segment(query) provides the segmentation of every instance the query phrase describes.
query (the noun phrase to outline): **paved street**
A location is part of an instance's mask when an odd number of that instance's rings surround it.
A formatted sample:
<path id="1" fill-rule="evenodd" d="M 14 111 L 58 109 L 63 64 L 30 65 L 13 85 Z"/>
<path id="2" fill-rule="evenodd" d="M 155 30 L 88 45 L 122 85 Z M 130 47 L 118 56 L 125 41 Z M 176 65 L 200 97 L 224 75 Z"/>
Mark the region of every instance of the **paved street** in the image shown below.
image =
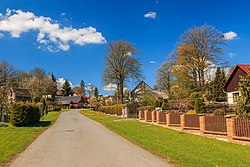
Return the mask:
<path id="1" fill-rule="evenodd" d="M 63 112 L 54 125 L 37 138 L 37 140 L 30 145 L 11 165 L 13 167 L 82 167 L 123 167 L 152 167 L 171 166 L 163 160 L 157 157 L 135 145 L 111 131 L 100 124 L 80 114 L 78 110 L 73 110 L 69 112 Z"/>

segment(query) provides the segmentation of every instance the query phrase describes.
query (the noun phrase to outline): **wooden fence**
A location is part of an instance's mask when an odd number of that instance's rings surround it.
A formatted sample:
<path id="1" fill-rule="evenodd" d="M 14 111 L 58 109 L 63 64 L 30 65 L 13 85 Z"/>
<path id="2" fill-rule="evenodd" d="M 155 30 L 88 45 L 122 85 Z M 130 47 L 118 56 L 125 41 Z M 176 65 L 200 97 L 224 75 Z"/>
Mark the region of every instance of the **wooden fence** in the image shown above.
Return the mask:
<path id="1" fill-rule="evenodd" d="M 234 121 L 234 126 L 235 128 L 234 133 L 235 131 L 234 136 L 242 137 L 246 137 L 250 138 L 250 119 L 246 118 L 235 118 Z"/>
<path id="2" fill-rule="evenodd" d="M 223 132 L 221 133 L 227 132 L 226 123 L 226 118 L 223 116 L 205 116 L 204 122 L 205 124 L 205 131 L 216 132 L 220 132 L 218 133 Z"/>
<path id="3" fill-rule="evenodd" d="M 180 114 L 178 113 L 170 113 L 168 114 L 169 116 L 169 124 L 172 125 L 180 125 Z"/>
<path id="4" fill-rule="evenodd" d="M 199 116 L 196 114 L 187 114 L 189 115 L 184 115 L 184 127 L 187 128 L 195 128 L 199 129 L 200 127 Z"/>

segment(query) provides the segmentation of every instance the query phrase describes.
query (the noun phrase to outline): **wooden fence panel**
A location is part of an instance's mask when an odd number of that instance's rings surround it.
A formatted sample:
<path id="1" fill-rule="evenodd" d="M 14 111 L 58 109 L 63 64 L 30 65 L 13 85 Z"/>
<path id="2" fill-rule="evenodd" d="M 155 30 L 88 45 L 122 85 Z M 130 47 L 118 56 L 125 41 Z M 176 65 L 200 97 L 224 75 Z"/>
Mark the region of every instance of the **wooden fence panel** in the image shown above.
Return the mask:
<path id="1" fill-rule="evenodd" d="M 159 122 L 162 123 L 166 123 L 166 113 L 164 112 L 159 112 Z"/>
<path id="2" fill-rule="evenodd" d="M 234 121 L 234 125 L 235 129 L 234 132 L 235 132 L 234 136 L 242 137 L 246 137 L 250 138 L 250 119 L 248 118 L 235 118 Z"/>
<path id="3" fill-rule="evenodd" d="M 187 114 L 189 115 L 184 115 L 184 127 L 201 128 L 200 127 L 199 117 L 198 114 Z"/>
<path id="4" fill-rule="evenodd" d="M 174 125 L 179 124 L 180 124 L 180 114 L 178 113 L 169 113 L 170 123 L 169 121 L 170 125 L 172 124 L 176 124 Z"/>
<path id="5" fill-rule="evenodd" d="M 226 118 L 223 116 L 205 116 L 205 131 L 221 132 L 227 132 L 226 123 Z"/>

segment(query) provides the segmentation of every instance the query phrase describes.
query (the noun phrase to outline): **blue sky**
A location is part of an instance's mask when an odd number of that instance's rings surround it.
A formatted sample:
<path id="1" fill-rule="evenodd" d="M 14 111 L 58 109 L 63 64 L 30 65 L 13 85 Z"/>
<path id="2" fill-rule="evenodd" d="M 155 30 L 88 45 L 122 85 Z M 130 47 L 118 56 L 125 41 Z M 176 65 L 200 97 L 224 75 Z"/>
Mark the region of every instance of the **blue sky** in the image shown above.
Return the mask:
<path id="1" fill-rule="evenodd" d="M 155 85 L 156 72 L 157 68 L 165 61 L 168 55 L 174 48 L 181 34 L 190 27 L 206 24 L 212 25 L 224 33 L 231 32 L 229 35 L 230 39 L 225 47 L 224 57 L 232 65 L 242 63 L 250 63 L 248 56 L 250 52 L 250 22 L 249 18 L 250 14 L 250 2 L 246 1 L 223 1 L 209 0 L 205 1 L 195 0 L 139 0 L 135 1 L 129 0 L 122 0 L 118 1 L 112 0 L 44 0 L 0 0 L 0 60 L 5 60 L 11 63 L 17 68 L 27 71 L 35 67 L 41 67 L 48 71 L 53 72 L 57 78 L 67 78 L 75 85 L 79 84 L 82 79 L 87 83 L 92 83 L 98 87 L 100 92 L 106 94 L 103 90 L 104 85 L 101 80 L 102 72 L 104 68 L 104 56 L 107 52 L 107 43 L 116 40 L 123 39 L 133 43 L 140 53 L 135 56 L 140 57 L 143 67 L 143 73 L 145 77 L 145 81 L 151 86 Z M 32 17 L 39 20 L 34 24 L 23 25 L 24 22 L 28 23 L 27 17 Z M 13 15 L 17 15 L 17 20 L 10 19 Z M 130 89 L 134 88 L 132 84 L 127 85 Z"/>

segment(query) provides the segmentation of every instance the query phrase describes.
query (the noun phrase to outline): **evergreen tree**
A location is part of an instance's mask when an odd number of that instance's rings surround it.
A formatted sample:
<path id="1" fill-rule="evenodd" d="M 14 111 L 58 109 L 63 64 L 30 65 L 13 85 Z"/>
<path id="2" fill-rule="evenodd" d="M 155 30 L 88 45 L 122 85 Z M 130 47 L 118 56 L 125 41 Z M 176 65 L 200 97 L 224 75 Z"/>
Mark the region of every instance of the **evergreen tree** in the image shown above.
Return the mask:
<path id="1" fill-rule="evenodd" d="M 64 84 L 63 83 L 62 92 L 63 96 L 69 96 L 72 92 L 69 81 L 68 80 L 67 78 Z"/>
<path id="2" fill-rule="evenodd" d="M 56 79 L 53 73 L 52 72 L 51 77 L 52 81 L 55 83 L 56 83 Z"/>
<path id="3" fill-rule="evenodd" d="M 223 69 L 222 68 L 222 71 L 220 67 L 217 67 L 214 80 L 212 83 L 211 89 L 212 89 L 211 91 L 213 98 L 214 101 L 224 101 L 226 99 L 226 95 L 223 91 L 223 87 L 226 81 L 225 73 Z"/>
<path id="4" fill-rule="evenodd" d="M 85 93 L 85 82 L 82 80 L 81 79 L 80 86 L 80 92 L 85 95 L 86 91 Z"/>
<path id="5" fill-rule="evenodd" d="M 53 73 L 51 75 L 51 80 L 53 81 L 52 86 L 53 94 L 52 92 L 52 97 L 54 100 L 57 90 L 57 84 L 56 79 Z"/>
<path id="6" fill-rule="evenodd" d="M 97 87 L 95 87 L 94 90 L 94 95 L 97 99 L 98 97 L 99 92 Z"/>

